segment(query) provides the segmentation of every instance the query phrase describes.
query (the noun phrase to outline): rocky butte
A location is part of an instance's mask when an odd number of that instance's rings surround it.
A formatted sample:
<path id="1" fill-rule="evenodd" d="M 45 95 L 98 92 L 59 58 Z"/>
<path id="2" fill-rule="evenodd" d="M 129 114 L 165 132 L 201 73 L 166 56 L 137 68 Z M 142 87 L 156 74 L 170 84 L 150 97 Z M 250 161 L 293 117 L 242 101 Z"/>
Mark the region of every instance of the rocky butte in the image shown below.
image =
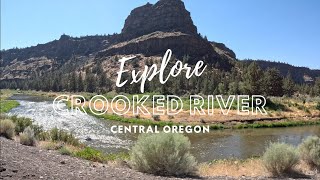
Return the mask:
<path id="1" fill-rule="evenodd" d="M 214 48 L 219 46 L 218 44 L 210 42 L 197 33 L 197 27 L 194 25 L 190 15 L 190 12 L 186 10 L 184 3 L 180 0 L 160 0 L 155 4 L 148 3 L 131 11 L 125 22 L 121 35 L 123 41 L 113 45 L 100 54 L 102 56 L 109 56 L 117 54 L 122 54 L 126 55 L 135 54 L 142 54 L 145 56 L 162 56 L 167 49 L 171 49 L 176 57 L 180 59 L 187 55 L 190 57 L 187 63 L 194 64 L 199 60 L 203 60 L 207 63 L 213 64 L 218 62 L 222 68 L 227 68 L 231 66 L 229 62 L 230 59 L 235 59 L 235 54 L 229 49 L 225 47 L 223 51 L 216 52 Z M 228 51 L 228 55 L 222 55 L 218 53 L 223 53 Z"/>
<path id="2" fill-rule="evenodd" d="M 180 0 L 161 0 L 153 5 L 149 3 L 145 5 L 132 10 L 130 14 L 127 18 L 121 33 L 127 38 L 131 39 L 154 32 L 158 31 L 167 32 L 179 32 L 192 35 L 197 35 L 197 29 L 192 20 L 190 16 L 190 12 L 185 9 L 184 3 Z"/>

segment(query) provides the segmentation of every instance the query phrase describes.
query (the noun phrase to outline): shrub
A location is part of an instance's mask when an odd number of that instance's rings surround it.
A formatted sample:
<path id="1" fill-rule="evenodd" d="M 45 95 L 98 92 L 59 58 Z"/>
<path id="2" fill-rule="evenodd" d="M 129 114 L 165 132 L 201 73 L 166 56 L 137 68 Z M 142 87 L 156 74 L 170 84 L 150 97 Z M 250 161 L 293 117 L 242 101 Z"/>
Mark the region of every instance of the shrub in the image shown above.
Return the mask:
<path id="1" fill-rule="evenodd" d="M 299 157 L 298 153 L 294 147 L 290 145 L 283 143 L 271 143 L 269 147 L 267 149 L 263 156 L 263 163 L 267 170 L 273 174 L 274 175 L 281 175 L 285 173 L 290 172 L 294 166 L 298 163 Z"/>
<path id="2" fill-rule="evenodd" d="M 43 128 L 40 126 L 31 124 L 33 123 L 31 119 L 30 118 L 20 117 L 15 116 L 17 115 L 12 116 L 8 116 L 3 114 L 1 114 L 0 119 L 10 119 L 15 125 L 15 133 L 17 134 L 21 133 L 26 129 L 24 128 L 31 127 L 34 131 L 34 135 L 37 136 L 42 132 L 43 132 Z"/>
<path id="3" fill-rule="evenodd" d="M 35 146 L 36 144 L 36 142 L 33 129 L 30 128 L 32 127 L 28 127 L 23 131 L 24 132 L 19 134 L 20 138 L 20 143 L 24 145 L 31 146 Z"/>
<path id="4" fill-rule="evenodd" d="M 59 153 L 63 155 L 68 155 L 68 156 L 72 155 L 72 153 L 69 149 L 64 146 L 63 147 L 59 149 Z"/>
<path id="5" fill-rule="evenodd" d="M 0 136 L 3 136 L 9 139 L 13 139 L 13 138 L 15 134 L 15 125 L 11 120 L 5 119 L 6 120 L 1 120 L 0 123 Z"/>
<path id="6" fill-rule="evenodd" d="M 149 134 L 140 135 L 130 154 L 130 163 L 133 168 L 137 170 L 142 172 L 149 173 L 157 175 L 170 176 L 177 176 L 194 175 L 196 170 L 196 163 L 195 159 L 189 152 L 190 146 L 190 142 L 187 137 L 180 134 L 171 134 L 162 133 L 158 134 L 147 135 Z"/>
<path id="7" fill-rule="evenodd" d="M 27 128 L 28 126 L 32 126 L 32 120 L 30 118 L 20 117 L 14 116 L 10 116 L 12 117 L 8 117 L 13 121 L 11 122 L 15 123 L 15 130 L 16 134 L 22 133 L 26 127 Z"/>
<path id="8" fill-rule="evenodd" d="M 42 131 L 44 132 L 40 132 L 36 137 L 39 141 L 45 141 L 50 140 L 50 132 L 46 131 Z"/>
<path id="9" fill-rule="evenodd" d="M 152 117 L 154 121 L 160 121 L 160 116 L 158 115 L 153 115 Z"/>
<path id="10" fill-rule="evenodd" d="M 52 128 L 54 129 L 51 129 L 49 133 L 45 135 L 43 133 L 42 135 L 44 139 L 46 135 L 49 136 L 50 140 L 55 141 L 59 141 L 64 142 L 68 144 L 76 146 L 80 145 L 80 144 L 79 140 L 74 137 L 72 133 L 69 133 L 63 130 L 60 130 L 56 128 Z"/>
<path id="11" fill-rule="evenodd" d="M 304 140 L 299 146 L 299 151 L 301 159 L 303 160 L 310 165 L 320 167 L 320 138 L 316 136 L 310 136 Z"/>

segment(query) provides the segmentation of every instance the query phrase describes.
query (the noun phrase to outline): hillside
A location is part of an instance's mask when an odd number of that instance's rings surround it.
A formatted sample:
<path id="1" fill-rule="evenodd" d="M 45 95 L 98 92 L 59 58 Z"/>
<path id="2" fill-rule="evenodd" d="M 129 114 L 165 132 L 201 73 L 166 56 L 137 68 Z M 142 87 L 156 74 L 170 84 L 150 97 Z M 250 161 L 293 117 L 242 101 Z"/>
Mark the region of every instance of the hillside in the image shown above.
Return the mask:
<path id="1" fill-rule="evenodd" d="M 167 49 L 172 49 L 176 58 L 181 60 L 184 56 L 189 55 L 188 63 L 193 64 L 199 60 L 203 60 L 210 64 L 214 64 L 218 62 L 223 69 L 229 70 L 233 65 L 229 62 L 235 60 L 235 54 L 221 43 L 210 42 L 201 37 L 197 32 L 197 28 L 193 23 L 189 12 L 186 10 L 183 2 L 179 0 L 161 0 L 153 5 L 149 3 L 133 10 L 126 20 L 121 34 L 117 34 L 105 36 L 88 36 L 79 38 L 63 35 L 57 40 L 31 47 L 19 49 L 11 49 L 2 51 L 1 67 L 2 76 L 0 80 L 4 81 L 21 80 L 30 78 L 33 76 L 40 76 L 46 73 L 58 70 L 67 63 L 76 60 L 77 62 L 74 69 L 83 69 L 86 64 L 94 64 L 98 61 L 106 64 L 117 56 L 121 56 L 139 54 L 145 57 L 153 57 L 156 59 L 163 56 Z M 112 72 L 107 65 L 104 69 L 108 76 L 112 76 Z M 151 14 L 146 21 L 145 14 Z M 141 58 L 142 64 L 147 59 Z M 62 72 L 66 74 L 71 72 Z"/>
<path id="2" fill-rule="evenodd" d="M 116 73 L 119 68 L 118 59 L 122 57 L 135 55 L 137 57 L 134 61 L 128 62 L 129 69 L 141 69 L 146 65 L 150 65 L 154 63 L 159 64 L 163 55 L 167 49 L 171 49 L 174 56 L 172 62 L 175 60 L 180 60 L 192 65 L 201 59 L 213 70 L 219 70 L 216 82 L 210 82 L 214 87 L 207 91 L 216 91 L 218 85 L 223 78 L 230 78 L 223 72 L 231 72 L 232 69 L 237 69 L 239 74 L 243 71 L 237 67 L 238 61 L 234 52 L 224 44 L 209 40 L 201 35 L 194 24 L 189 11 L 186 10 L 183 0 L 160 0 L 154 4 L 148 4 L 133 9 L 125 21 L 123 28 L 120 34 L 77 37 L 63 35 L 58 39 L 47 43 L 20 49 L 16 48 L 1 51 L 1 64 L 0 69 L 1 73 L 0 82 L 1 87 L 6 88 L 20 88 L 27 89 L 32 88 L 46 90 L 63 90 L 70 89 L 71 80 L 75 81 L 75 75 L 79 80 L 95 81 L 99 78 L 102 82 L 107 80 L 114 81 L 117 75 Z M 296 83 L 313 83 L 316 77 L 320 76 L 320 71 L 301 67 L 295 67 L 288 64 L 264 61 L 257 61 L 260 66 L 264 69 L 271 67 L 279 68 L 284 77 L 289 71 Z M 227 86 L 233 79 L 224 80 L 224 87 L 221 86 L 219 91 L 224 92 L 231 88 Z M 103 87 L 107 85 L 109 90 L 114 89 L 114 85 L 106 84 L 101 82 Z M 190 84 L 189 89 L 194 87 L 197 81 L 195 78 Z M 248 60 L 239 62 L 246 66 L 253 61 Z M 41 86 L 45 81 L 48 87 Z M 201 90 L 199 82 L 197 91 Z M 87 83 L 86 87 L 94 86 Z"/>
<path id="3" fill-rule="evenodd" d="M 264 70 L 265 70 L 268 68 L 275 68 L 279 69 L 280 73 L 285 77 L 289 72 L 293 79 L 296 83 L 313 83 L 317 77 L 320 77 L 320 70 L 315 70 L 305 67 L 299 67 L 288 64 L 287 63 L 270 61 L 262 60 L 244 60 L 240 62 L 242 62 L 247 65 L 253 62 L 253 61 L 258 63 L 259 66 Z"/>

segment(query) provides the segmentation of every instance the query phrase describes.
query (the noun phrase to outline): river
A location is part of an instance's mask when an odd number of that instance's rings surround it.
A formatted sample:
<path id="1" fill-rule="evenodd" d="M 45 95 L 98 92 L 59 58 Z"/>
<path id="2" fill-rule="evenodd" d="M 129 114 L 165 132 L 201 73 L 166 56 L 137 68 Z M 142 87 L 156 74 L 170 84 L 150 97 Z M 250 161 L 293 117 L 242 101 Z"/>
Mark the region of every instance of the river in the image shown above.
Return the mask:
<path id="1" fill-rule="evenodd" d="M 48 130 L 55 127 L 66 130 L 72 133 L 83 142 L 88 145 L 101 150 L 107 153 L 128 151 L 137 139 L 138 134 L 114 134 L 110 132 L 111 125 L 125 125 L 122 123 L 96 118 L 83 113 L 74 113 L 70 112 L 62 116 L 54 112 L 52 104 L 52 100 L 37 96 L 21 95 L 15 95 L 10 98 L 17 100 L 21 105 L 11 110 L 8 114 L 21 116 L 31 118 L 37 124 Z M 266 146 L 271 142 L 284 142 L 297 145 L 306 137 L 310 135 L 316 135 L 320 136 L 320 126 L 304 126 L 300 127 L 280 128 L 245 129 L 233 130 L 229 129 L 225 130 L 211 130 L 210 133 L 202 134 L 187 134 L 192 144 L 191 152 L 197 159 L 200 162 L 210 161 L 215 159 L 236 158 L 244 159 L 249 157 L 261 155 L 264 151 Z M 60 104 L 62 109 L 67 108 L 65 104 Z"/>

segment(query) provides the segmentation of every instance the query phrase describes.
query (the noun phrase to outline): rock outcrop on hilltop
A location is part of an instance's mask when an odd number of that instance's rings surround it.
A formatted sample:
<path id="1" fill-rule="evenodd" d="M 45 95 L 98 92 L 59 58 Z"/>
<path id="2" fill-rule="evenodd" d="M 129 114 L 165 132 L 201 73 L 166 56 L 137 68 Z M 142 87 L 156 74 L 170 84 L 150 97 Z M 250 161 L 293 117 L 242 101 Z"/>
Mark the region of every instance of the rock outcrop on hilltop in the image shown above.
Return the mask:
<path id="1" fill-rule="evenodd" d="M 221 56 L 213 50 L 211 44 L 206 41 L 198 36 L 195 36 L 179 32 L 163 32 L 160 31 L 141 36 L 128 41 L 122 42 L 111 46 L 105 51 L 100 54 L 103 56 L 111 56 L 119 54 L 124 55 L 138 54 L 142 54 L 147 57 L 154 56 L 163 56 L 167 49 L 171 49 L 173 52 L 176 58 L 181 59 L 186 55 L 189 55 L 189 64 L 195 64 L 199 60 L 206 60 L 207 63 L 214 63 L 216 60 L 221 58 Z"/>
<path id="2" fill-rule="evenodd" d="M 106 57 L 114 55 L 119 55 L 142 54 L 147 57 L 154 56 L 162 56 L 167 49 L 171 49 L 176 58 L 181 59 L 188 54 L 189 59 L 187 63 L 194 64 L 200 60 L 202 60 L 210 64 L 215 64 L 218 62 L 221 68 L 228 70 L 232 67 L 231 63 L 229 61 L 235 60 L 235 54 L 223 45 L 209 42 L 208 40 L 200 36 L 197 31 L 197 27 L 193 23 L 190 14 L 186 9 L 184 3 L 180 0 L 159 0 L 155 5 L 148 3 L 145 5 L 134 9 L 127 18 L 121 33 L 122 42 L 113 44 L 101 53 L 100 52 L 98 57 Z M 224 54 L 228 52 L 228 56 Z"/>
<path id="3" fill-rule="evenodd" d="M 123 28 L 122 33 L 126 39 L 130 39 L 134 38 L 154 32 L 158 31 L 167 32 L 181 32 L 186 34 L 197 35 L 197 29 L 192 20 L 190 14 L 186 9 L 184 3 L 180 0 L 160 0 L 155 4 L 153 5 L 149 3 L 143 6 L 134 9 L 127 18 Z"/>

